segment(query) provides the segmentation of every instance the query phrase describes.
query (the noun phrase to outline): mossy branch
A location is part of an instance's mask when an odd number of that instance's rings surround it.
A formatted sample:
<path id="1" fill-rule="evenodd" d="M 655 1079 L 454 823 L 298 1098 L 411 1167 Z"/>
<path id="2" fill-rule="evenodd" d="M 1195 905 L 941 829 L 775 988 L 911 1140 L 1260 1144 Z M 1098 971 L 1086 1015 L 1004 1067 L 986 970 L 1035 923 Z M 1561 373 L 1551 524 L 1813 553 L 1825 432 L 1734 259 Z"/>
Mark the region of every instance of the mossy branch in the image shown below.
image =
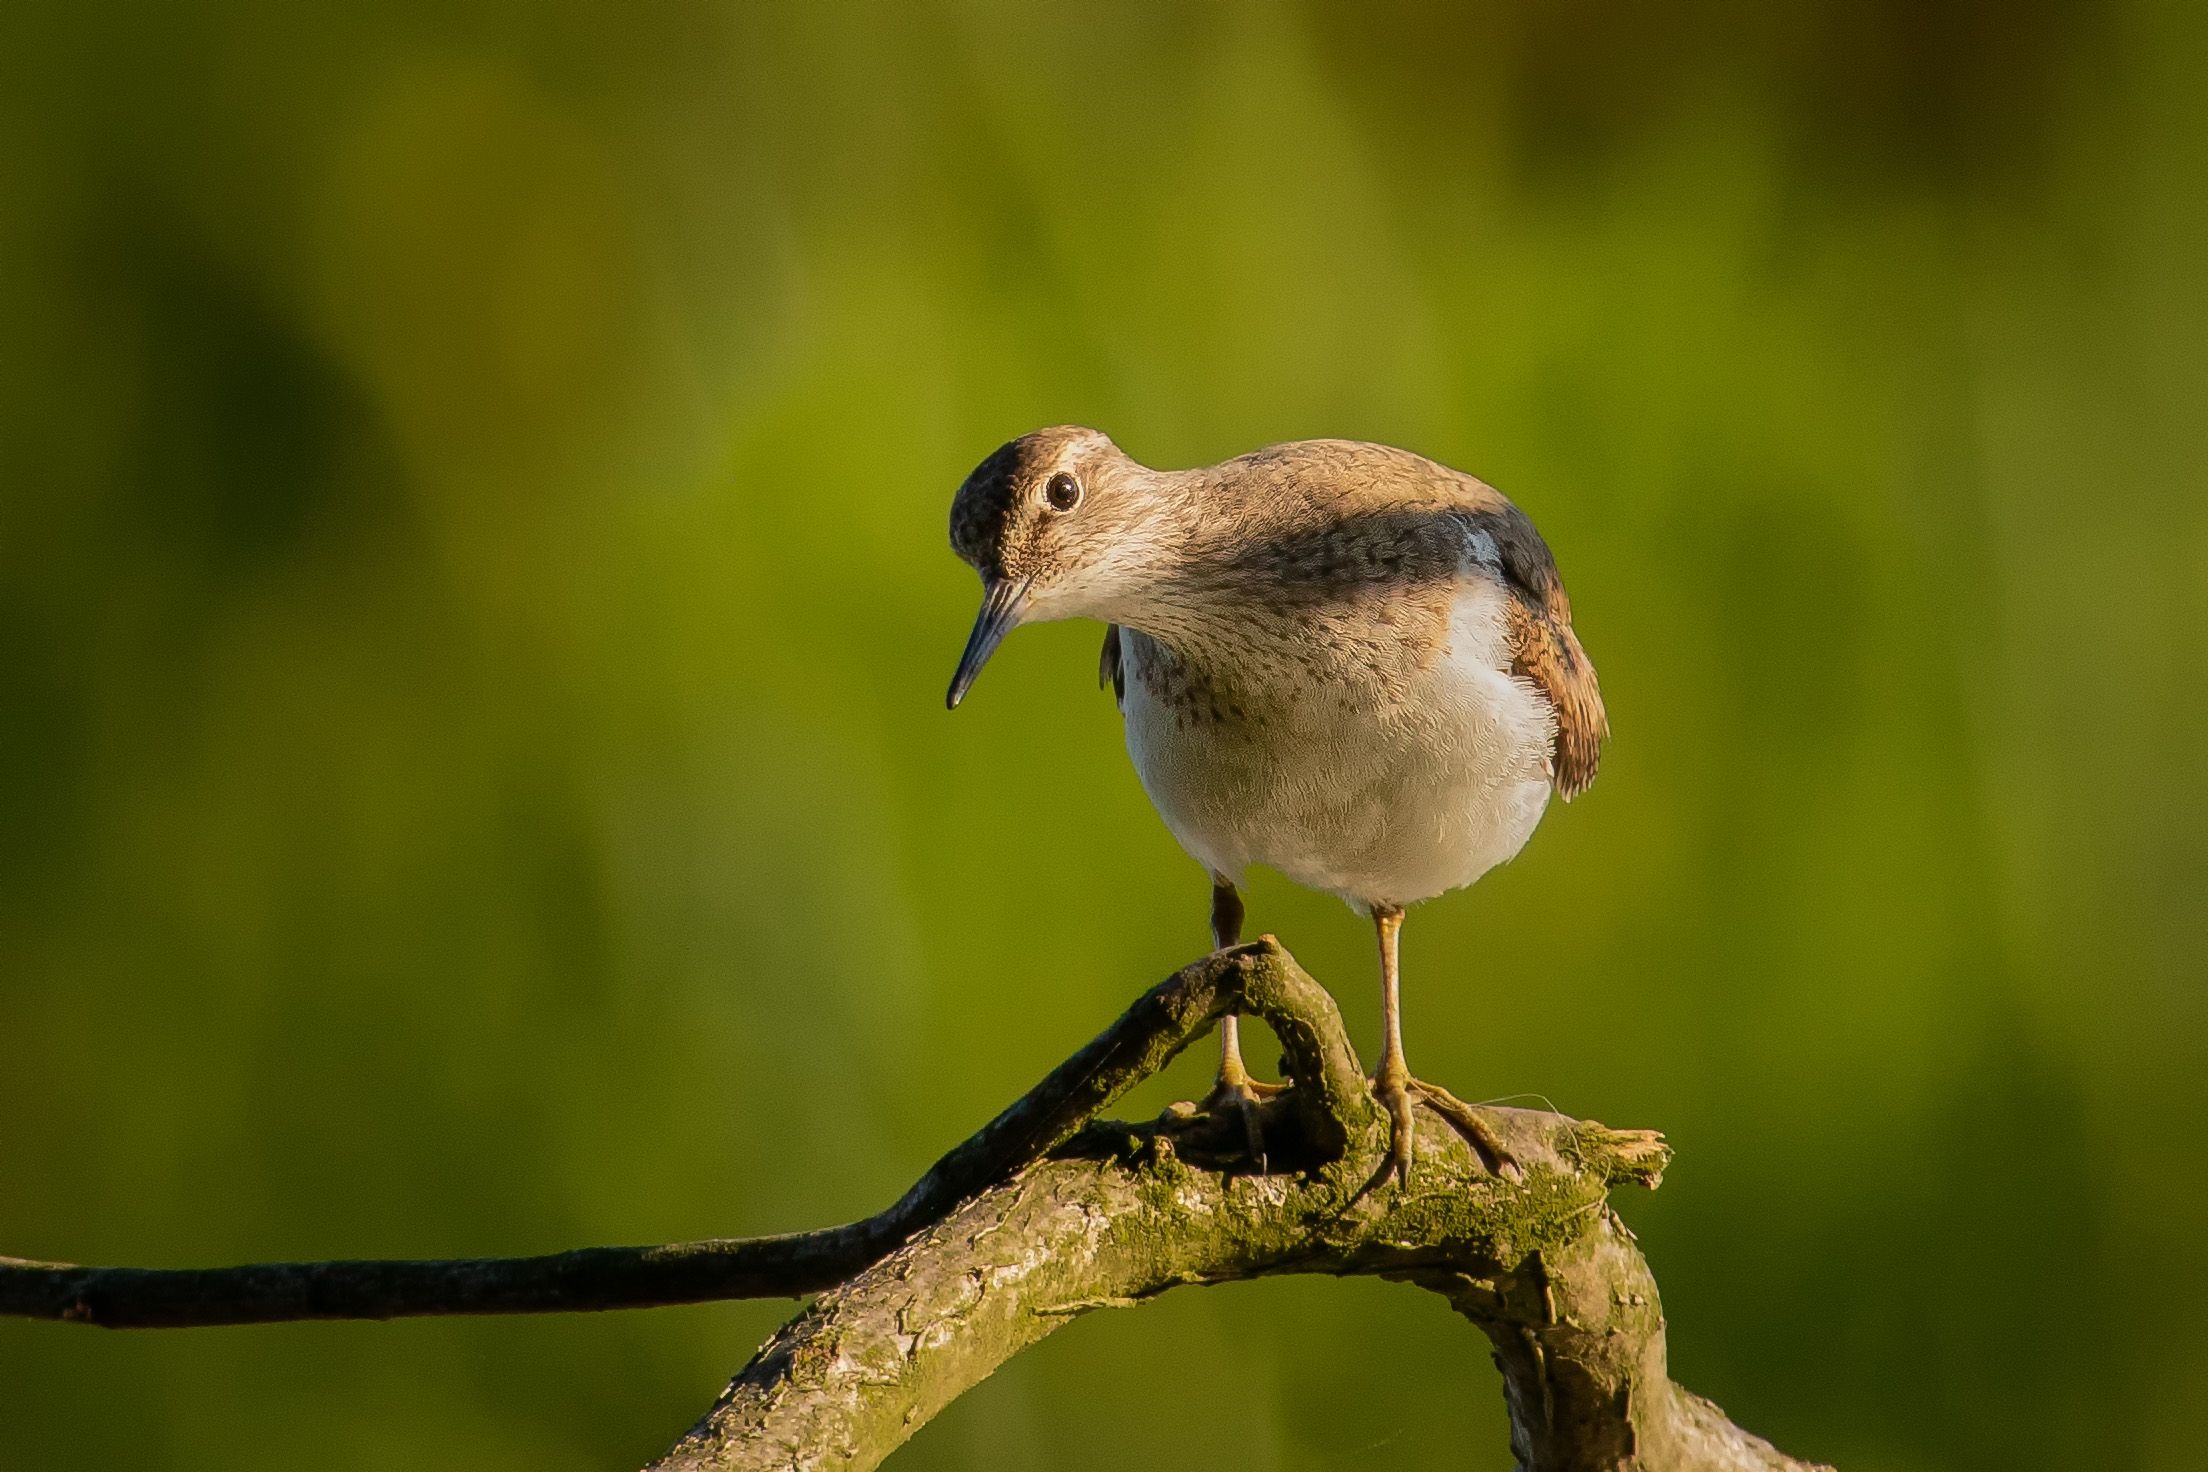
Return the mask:
<path id="1" fill-rule="evenodd" d="M 1489 1336 L 1503 1374 L 1514 1449 L 1527 1472 L 1596 1468 L 1805 1470 L 1668 1379 L 1656 1285 L 1606 1194 L 1622 1181 L 1654 1186 L 1668 1157 L 1659 1137 L 1527 1110 L 1478 1109 L 1522 1168 L 1513 1178 L 1493 1175 L 1438 1115 L 1426 1114 L 1411 1188 L 1370 1188 L 1387 1133 L 1331 999 L 1271 938 L 1208 956 L 1151 990 L 1107 1030 L 935 1166 L 892 1208 L 857 1223 L 806 1235 L 579 1251 L 529 1259 L 269 1264 L 203 1271 L 94 1268 L 0 1258 L 0 1313 L 122 1327 L 174 1327 L 299 1319 L 594 1310 L 725 1299 L 821 1294 L 762 1349 L 707 1414 L 655 1467 L 670 1472 L 875 1466 L 936 1412 L 1023 1348 L 1091 1309 L 1141 1303 L 1175 1287 L 1289 1273 L 1387 1276 L 1439 1292 Z M 1281 1040 L 1291 1087 L 1263 1105 L 1264 1168 L 1248 1159 L 1243 1123 L 1180 1106 L 1149 1125 L 1097 1122 L 1096 1114 L 1232 1011 L 1262 1016 Z"/>

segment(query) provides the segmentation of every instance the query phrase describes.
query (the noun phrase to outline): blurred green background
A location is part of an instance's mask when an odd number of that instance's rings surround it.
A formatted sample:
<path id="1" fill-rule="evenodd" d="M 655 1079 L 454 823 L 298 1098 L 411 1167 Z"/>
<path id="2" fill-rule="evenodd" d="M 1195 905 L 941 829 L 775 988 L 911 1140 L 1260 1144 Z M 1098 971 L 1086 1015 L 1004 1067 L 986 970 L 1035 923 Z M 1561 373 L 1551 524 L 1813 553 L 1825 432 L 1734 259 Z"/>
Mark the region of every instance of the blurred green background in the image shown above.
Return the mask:
<path id="1" fill-rule="evenodd" d="M 1405 954 L 1411 1060 L 1456 1089 L 1669 1132 L 1681 1155 L 1662 1193 L 1622 1200 L 1665 1287 L 1678 1375 L 1793 1451 L 1874 1469 L 2193 1468 L 2208 1434 L 2208 918 L 2208 136 L 2199 5 L 2062 3 L 1343 5 L 134 4 L 15 0 L 0 9 L 0 1253 L 166 1265 L 296 1256 L 477 1254 L 804 1228 L 868 1213 L 1204 942 L 1205 887 L 1139 793 L 1083 626 L 1022 631 L 955 719 L 940 704 L 978 590 L 944 545 L 950 493 L 988 449 L 1039 423 L 1094 423 L 1151 464 L 1184 465 L 1321 433 L 1401 442 L 1489 478 L 1527 507 L 1557 547 L 1616 725 L 1602 780 L 1501 873 L 1414 916 Z M 656 1454 L 788 1309 L 758 1303 L 602 1317 L 116 1334 L 0 1322 L 0 1467 L 604 1469 Z M 929 1426 L 898 1464 L 913 1469 L 1507 1467 L 1499 1389 L 1479 1338 L 1422 1295 L 1380 1284 L 1290 1281 L 1193 1294 L 1074 1324 Z M 1378 1022 L 1366 928 L 1343 908 L 1261 879 L 1251 910 L 1340 995 L 1369 1057 Z M 1145 1110 L 1204 1087 L 1208 1046 L 1133 1103 Z"/>

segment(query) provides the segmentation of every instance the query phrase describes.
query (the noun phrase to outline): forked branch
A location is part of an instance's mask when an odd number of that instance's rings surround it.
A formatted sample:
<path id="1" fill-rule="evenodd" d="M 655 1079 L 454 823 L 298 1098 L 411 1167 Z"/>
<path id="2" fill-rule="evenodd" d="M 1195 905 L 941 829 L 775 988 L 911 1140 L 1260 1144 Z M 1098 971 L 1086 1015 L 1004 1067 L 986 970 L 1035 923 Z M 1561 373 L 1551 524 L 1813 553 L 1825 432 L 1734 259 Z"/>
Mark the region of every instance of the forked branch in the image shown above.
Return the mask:
<path id="1" fill-rule="evenodd" d="M 1612 1468 L 1806 1470 L 1669 1380 L 1656 1285 L 1606 1194 L 1621 1181 L 1654 1186 L 1669 1155 L 1658 1137 L 1525 1110 L 1477 1110 L 1523 1168 L 1515 1179 L 1492 1175 L 1439 1115 L 1427 1115 L 1411 1189 L 1368 1188 L 1387 1134 L 1331 999 L 1271 939 L 1207 956 L 1151 990 L 1111 1027 L 930 1170 L 896 1205 L 862 1222 L 797 1236 L 580 1251 L 530 1259 L 273 1264 L 201 1271 L 93 1268 L 0 1259 L 0 1313 L 126 1327 L 437 1314 L 548 1312 L 821 1293 L 762 1350 L 656 1469 L 872 1468 L 939 1410 L 1023 1348 L 1090 1309 L 1134 1305 L 1175 1287 L 1289 1273 L 1386 1276 L 1438 1291 L 1491 1338 L 1503 1376 L 1514 1449 L 1526 1472 Z M 1180 1106 L 1146 1125 L 1096 1121 L 1097 1113 L 1233 1010 L 1263 1016 L 1281 1040 L 1291 1087 L 1264 1105 L 1265 1163 L 1248 1159 L 1242 1124 Z"/>

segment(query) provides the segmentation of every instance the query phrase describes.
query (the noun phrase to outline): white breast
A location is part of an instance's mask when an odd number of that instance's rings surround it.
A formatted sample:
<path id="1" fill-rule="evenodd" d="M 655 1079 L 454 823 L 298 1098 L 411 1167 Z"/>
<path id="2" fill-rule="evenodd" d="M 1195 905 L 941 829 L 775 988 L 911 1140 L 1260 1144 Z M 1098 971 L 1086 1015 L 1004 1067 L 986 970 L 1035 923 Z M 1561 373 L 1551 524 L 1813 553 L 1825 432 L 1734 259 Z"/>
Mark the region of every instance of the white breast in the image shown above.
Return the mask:
<path id="1" fill-rule="evenodd" d="M 1236 686 L 1244 718 L 1196 718 L 1153 697 L 1139 665 L 1148 641 L 1128 636 L 1125 713 L 1128 748 L 1146 791 L 1182 846 L 1214 873 L 1235 879 L 1253 862 L 1358 905 L 1413 903 L 1465 885 L 1516 854 L 1532 834 L 1550 795 L 1555 716 L 1538 687 L 1509 673 L 1501 588 L 1482 577 L 1468 581 L 1452 606 L 1446 651 L 1407 687 L 1386 688 L 1354 670 L 1328 671 L 1325 660 L 1297 661 L 1298 679 L 1265 687 Z"/>

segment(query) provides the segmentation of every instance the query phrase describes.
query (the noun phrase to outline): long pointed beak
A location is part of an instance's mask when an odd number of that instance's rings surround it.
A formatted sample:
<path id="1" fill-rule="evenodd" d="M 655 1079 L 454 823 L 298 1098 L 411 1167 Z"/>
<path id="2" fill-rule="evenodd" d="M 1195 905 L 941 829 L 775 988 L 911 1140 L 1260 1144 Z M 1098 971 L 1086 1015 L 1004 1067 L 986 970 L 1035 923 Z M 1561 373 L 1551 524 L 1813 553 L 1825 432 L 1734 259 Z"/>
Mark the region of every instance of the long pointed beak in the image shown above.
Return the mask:
<path id="1" fill-rule="evenodd" d="M 985 664 L 1006 635 L 1020 622 L 1027 603 L 1029 580 L 998 577 L 988 582 L 981 607 L 947 693 L 946 704 L 949 709 L 957 708 Z"/>

